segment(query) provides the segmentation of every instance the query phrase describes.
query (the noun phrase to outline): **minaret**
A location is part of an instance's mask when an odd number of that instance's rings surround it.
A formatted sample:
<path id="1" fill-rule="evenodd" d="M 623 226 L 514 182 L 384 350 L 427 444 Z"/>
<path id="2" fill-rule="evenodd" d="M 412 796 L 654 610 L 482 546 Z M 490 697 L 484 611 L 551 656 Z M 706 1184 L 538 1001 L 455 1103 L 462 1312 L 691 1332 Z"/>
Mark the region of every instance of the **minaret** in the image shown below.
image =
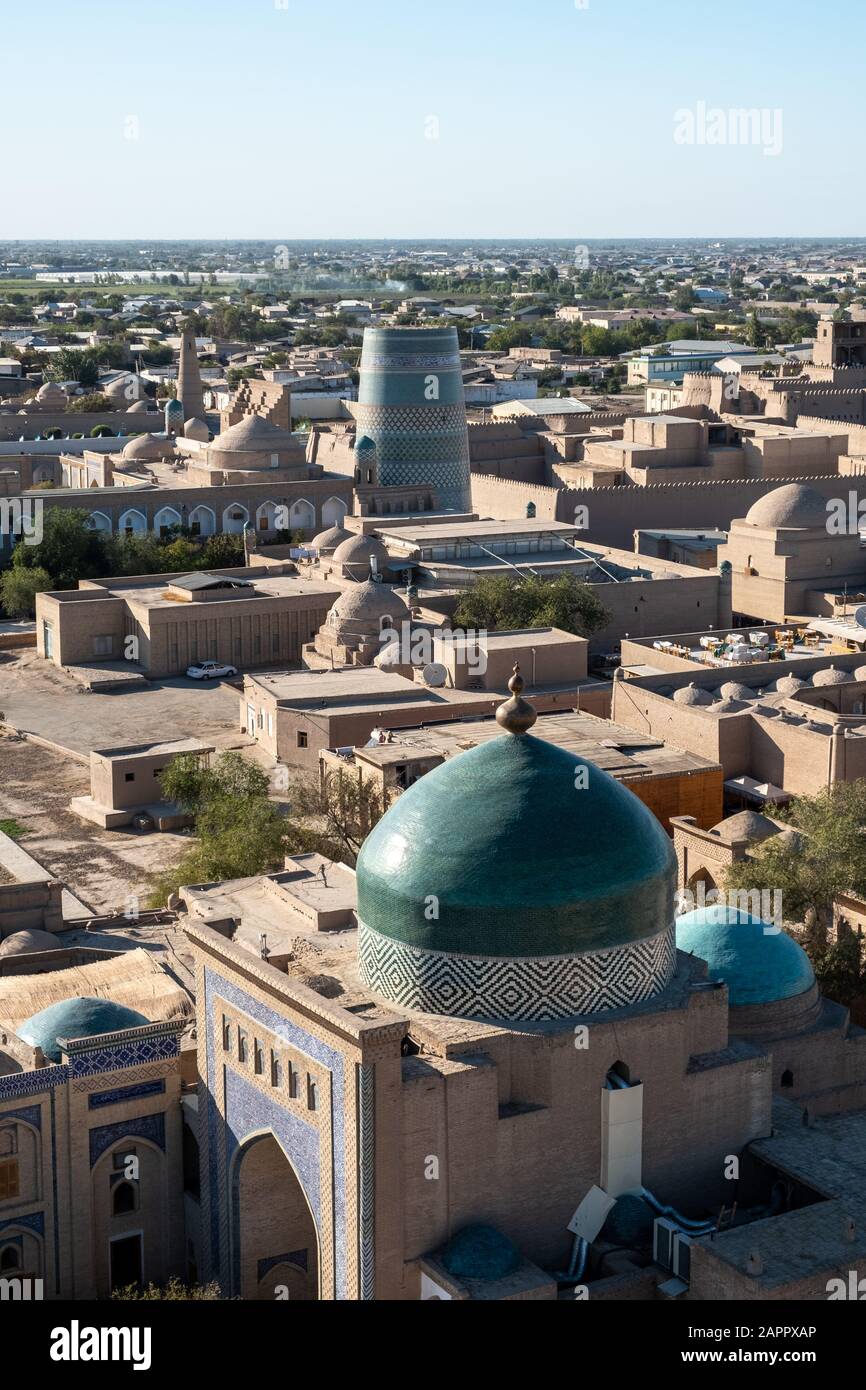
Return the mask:
<path id="1" fill-rule="evenodd" d="M 180 351 L 177 385 L 177 397 L 182 404 L 184 421 L 194 418 L 199 418 L 204 414 L 203 391 L 195 343 L 194 330 L 188 326 L 183 329 Z"/>
<path id="2" fill-rule="evenodd" d="M 435 492 L 439 509 L 463 513 L 472 511 L 469 445 L 461 361 L 456 327 L 441 328 L 366 328 L 363 341 L 357 403 L 353 408 L 359 444 L 368 439 L 375 448 L 378 487 L 413 488 L 426 487 Z"/>

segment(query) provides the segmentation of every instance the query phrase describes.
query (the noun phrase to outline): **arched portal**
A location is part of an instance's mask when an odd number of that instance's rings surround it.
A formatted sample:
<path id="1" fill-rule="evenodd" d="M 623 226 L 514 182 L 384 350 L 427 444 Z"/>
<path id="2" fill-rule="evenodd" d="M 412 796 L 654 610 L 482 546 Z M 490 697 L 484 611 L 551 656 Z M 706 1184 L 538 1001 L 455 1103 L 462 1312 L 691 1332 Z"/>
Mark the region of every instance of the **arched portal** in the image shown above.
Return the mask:
<path id="1" fill-rule="evenodd" d="M 323 530 L 342 524 L 348 510 L 347 504 L 339 498 L 331 497 L 322 505 L 321 521 Z"/>
<path id="2" fill-rule="evenodd" d="M 319 1299 L 319 1246 L 317 1229 L 306 1195 L 295 1170 L 273 1133 L 267 1132 L 251 1138 L 242 1146 L 235 1158 L 232 1187 L 233 1266 L 232 1273 L 233 1293 L 246 1300 L 273 1300 L 278 1296 L 294 1301 L 310 1301 Z M 268 1201 L 262 1201 L 262 1192 L 269 1193 Z"/>
<path id="3" fill-rule="evenodd" d="M 706 867 L 704 865 L 689 877 L 686 888 L 685 900 L 679 910 L 692 910 L 714 905 L 719 899 L 720 893 L 716 880 Z"/>
<path id="4" fill-rule="evenodd" d="M 256 524 L 257 530 L 266 532 L 279 529 L 279 508 L 274 502 L 269 500 L 259 506 L 256 513 Z"/>
<path id="5" fill-rule="evenodd" d="M 223 516 L 223 534 L 243 534 L 245 527 L 249 522 L 249 514 L 246 508 L 239 504 L 231 504 L 224 509 Z"/>
<path id="6" fill-rule="evenodd" d="M 118 525 L 118 530 L 121 535 L 144 534 L 147 530 L 147 520 L 145 515 L 140 511 L 132 509 L 126 511 L 121 515 Z"/>
<path id="7" fill-rule="evenodd" d="M 193 535 L 210 536 L 216 534 L 216 517 L 213 509 L 200 503 L 189 513 L 189 527 Z"/>
<path id="8" fill-rule="evenodd" d="M 311 530 L 315 529 L 316 519 L 316 513 L 312 503 L 305 499 L 299 499 L 293 503 L 289 510 L 289 528 Z"/>
<path id="9" fill-rule="evenodd" d="M 182 526 L 182 518 L 180 512 L 175 508 L 167 506 L 160 509 L 155 515 L 153 521 L 153 529 L 158 537 L 165 537 L 170 534 L 171 530 Z"/>

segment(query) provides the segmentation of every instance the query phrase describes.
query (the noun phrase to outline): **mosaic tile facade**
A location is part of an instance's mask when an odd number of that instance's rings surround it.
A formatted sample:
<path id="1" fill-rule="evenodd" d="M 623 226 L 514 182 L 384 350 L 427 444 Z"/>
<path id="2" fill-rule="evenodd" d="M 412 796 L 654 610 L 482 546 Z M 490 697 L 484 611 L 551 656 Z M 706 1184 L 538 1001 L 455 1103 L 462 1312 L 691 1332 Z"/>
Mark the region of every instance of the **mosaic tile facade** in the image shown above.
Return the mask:
<path id="1" fill-rule="evenodd" d="M 117 1142 L 123 1139 L 142 1139 L 152 1142 L 165 1153 L 165 1115 L 161 1112 L 157 1114 L 135 1117 L 109 1125 L 97 1127 L 89 1131 L 90 1164 L 92 1168 L 100 1157 Z"/>
<path id="2" fill-rule="evenodd" d="M 0 1102 L 46 1093 L 56 1087 L 66 1084 L 69 1078 L 69 1068 L 66 1064 L 42 1068 L 37 1070 L 11 1074 L 0 1078 Z"/>
<path id="3" fill-rule="evenodd" d="M 359 955 L 361 974 L 369 988 L 404 1007 L 431 1013 L 494 1021 L 538 1022 L 606 1011 L 649 999 L 665 989 L 673 977 L 677 960 L 673 926 L 656 936 L 607 951 L 547 957 L 488 958 L 418 949 L 384 936 L 359 921 Z"/>
<path id="4" fill-rule="evenodd" d="M 358 439 L 366 435 L 376 446 L 379 486 L 396 487 L 427 485 L 436 491 L 441 507 L 463 512 L 471 510 L 469 449 L 464 394 L 456 329 L 387 329 L 366 329 L 362 353 L 356 415 Z"/>
<path id="5" fill-rule="evenodd" d="M 41 1106 L 22 1107 L 12 1110 L 0 1112 L 0 1124 L 13 1120 L 21 1120 L 40 1132 L 42 1127 L 42 1111 Z"/>
<path id="6" fill-rule="evenodd" d="M 42 1211 L 8 1218 L 0 1223 L 0 1232 L 11 1227 L 24 1228 L 32 1231 L 39 1235 L 44 1236 L 45 1217 Z"/>
<path id="7" fill-rule="evenodd" d="M 97 1109 L 125 1102 L 131 1099 L 142 1098 L 165 1093 L 165 1081 L 161 1079 L 90 1094 L 88 1098 L 88 1108 Z"/>
<path id="8" fill-rule="evenodd" d="M 342 1053 L 291 1019 L 280 1014 L 224 976 L 207 967 L 202 978 L 206 1029 L 206 1070 L 208 1091 L 206 1144 L 209 1220 L 213 1268 L 224 1287 L 230 1287 L 236 1277 L 232 1255 L 232 1159 L 248 1137 L 272 1130 L 296 1171 L 319 1229 L 322 1297 L 348 1298 L 347 1256 L 346 1061 Z M 263 1032 L 287 1044 L 308 1059 L 329 1082 L 327 1094 L 320 1094 L 319 1125 L 307 1122 L 274 1097 L 266 1077 L 241 1076 L 224 1052 L 222 1028 L 225 1005 L 233 1007 L 248 1018 L 251 1030 L 258 1024 Z"/>
<path id="9" fill-rule="evenodd" d="M 74 1047 L 69 1050 L 71 1076 L 77 1077 L 137 1066 L 175 1057 L 179 1055 L 179 1033 L 177 1025 L 169 1031 L 162 1025 L 151 1025 L 148 1034 L 144 1029 L 136 1031 L 139 1035 L 128 1040 L 119 1035 L 116 1042 L 112 1041 L 113 1035 L 102 1035 L 97 1047 Z"/>

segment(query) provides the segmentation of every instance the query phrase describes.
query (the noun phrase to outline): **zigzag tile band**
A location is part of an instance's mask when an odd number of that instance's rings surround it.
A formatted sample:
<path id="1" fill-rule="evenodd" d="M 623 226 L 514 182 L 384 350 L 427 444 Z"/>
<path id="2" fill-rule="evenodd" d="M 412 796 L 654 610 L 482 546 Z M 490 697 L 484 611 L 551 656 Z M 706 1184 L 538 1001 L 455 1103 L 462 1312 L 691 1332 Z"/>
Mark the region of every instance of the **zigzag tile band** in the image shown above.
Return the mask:
<path id="1" fill-rule="evenodd" d="M 654 937 L 606 951 L 549 957 L 487 958 L 422 950 L 384 936 L 359 921 L 359 956 L 361 977 L 371 989 L 401 1006 L 429 1013 L 491 1021 L 542 1021 L 607 1011 L 652 998 L 667 987 L 675 971 L 676 951 L 673 925 Z"/>

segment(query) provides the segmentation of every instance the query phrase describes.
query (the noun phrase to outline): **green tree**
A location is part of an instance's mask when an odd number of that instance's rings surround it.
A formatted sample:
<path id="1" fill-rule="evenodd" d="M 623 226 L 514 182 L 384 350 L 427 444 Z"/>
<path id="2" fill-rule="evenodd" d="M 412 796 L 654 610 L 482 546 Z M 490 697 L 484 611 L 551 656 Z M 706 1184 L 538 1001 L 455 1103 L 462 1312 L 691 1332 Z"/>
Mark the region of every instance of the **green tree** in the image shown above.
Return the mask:
<path id="1" fill-rule="evenodd" d="M 387 809 L 385 800 L 375 783 L 345 773 L 339 769 L 327 773 L 321 778 L 317 775 L 297 778 L 291 790 L 292 819 L 288 832 L 288 849 L 290 853 L 316 852 L 329 859 L 345 862 L 354 867 L 363 841 Z"/>
<path id="2" fill-rule="evenodd" d="M 224 1301 L 219 1285 L 215 1282 L 204 1285 L 185 1285 L 176 1277 L 172 1277 L 163 1285 L 151 1283 L 142 1288 L 134 1284 L 113 1290 L 111 1297 L 113 1301 Z"/>
<path id="3" fill-rule="evenodd" d="M 527 346 L 531 344 L 533 335 L 533 330 L 524 325 L 508 325 L 494 330 L 487 341 L 487 349 L 496 352 L 507 352 L 512 346 Z"/>
<path id="4" fill-rule="evenodd" d="M 244 552 L 243 535 L 220 534 L 208 537 L 201 553 L 201 568 L 206 569 L 219 569 L 240 567 L 244 566 Z"/>
<path id="5" fill-rule="evenodd" d="M 4 610 L 9 617 L 15 619 L 32 619 L 35 615 L 35 597 L 38 593 L 48 591 L 52 588 L 52 576 L 42 567 L 26 568 L 14 566 L 0 575 L 0 599 Z"/>
<path id="6" fill-rule="evenodd" d="M 53 380 L 75 380 L 83 387 L 92 388 L 98 384 L 99 376 L 98 364 L 92 353 L 71 348 L 63 348 L 53 356 L 51 372 Z"/>
<path id="7" fill-rule="evenodd" d="M 184 535 L 175 535 L 163 543 L 162 550 L 162 564 L 161 569 L 166 572 L 190 571 L 200 567 L 201 547 Z"/>
<path id="8" fill-rule="evenodd" d="M 69 410 L 74 412 L 89 413 L 94 413 L 106 411 L 113 409 L 112 403 L 109 397 L 103 393 L 93 392 L 73 399 L 69 404 Z"/>
<path id="9" fill-rule="evenodd" d="M 823 948 L 817 947 L 811 953 L 813 966 L 821 992 L 838 1003 L 852 1010 L 855 1022 L 861 1026 L 866 1018 L 866 955 L 862 938 L 853 934 L 841 936 L 834 942 Z"/>
<path id="10" fill-rule="evenodd" d="M 51 579 L 50 588 L 67 589 L 76 587 L 80 579 L 97 578 L 106 574 L 107 556 L 104 536 L 91 526 L 89 513 L 82 509 L 64 509 L 48 507 L 44 513 L 42 538 L 37 544 L 16 544 L 12 560 L 12 568 L 45 570 Z"/>
<path id="11" fill-rule="evenodd" d="M 213 766 L 205 766 L 193 754 L 177 758 L 166 768 L 159 781 L 166 800 L 175 801 L 195 819 L 196 840 L 175 867 L 156 876 L 151 882 L 150 904 L 159 906 L 182 885 L 253 876 L 281 867 L 287 847 L 287 824 L 275 803 L 269 799 L 267 774 L 235 753 L 222 753 Z"/>
<path id="12" fill-rule="evenodd" d="M 605 625 L 609 616 L 591 586 L 579 581 L 570 574 L 551 579 L 531 576 L 484 576 L 460 596 L 453 618 L 454 626 L 474 630 L 518 629 L 551 626 L 582 636 L 588 636 Z"/>
<path id="13" fill-rule="evenodd" d="M 106 545 L 107 559 L 106 575 L 128 575 L 158 573 L 163 570 L 163 547 L 157 538 L 151 534 L 121 534 L 110 537 Z"/>
<path id="14" fill-rule="evenodd" d="M 751 347 L 762 348 L 766 345 L 767 335 L 766 331 L 757 318 L 757 312 L 753 311 L 747 322 L 746 329 L 746 341 Z"/>
<path id="15" fill-rule="evenodd" d="M 820 936 L 824 936 L 832 921 L 834 898 L 849 892 L 866 898 L 866 779 L 837 784 L 814 795 L 794 798 L 784 817 L 801 833 L 796 838 L 773 836 L 762 843 L 749 858 L 732 865 L 727 875 L 726 887 L 781 891 L 784 917 L 791 922 L 814 916 Z"/>

